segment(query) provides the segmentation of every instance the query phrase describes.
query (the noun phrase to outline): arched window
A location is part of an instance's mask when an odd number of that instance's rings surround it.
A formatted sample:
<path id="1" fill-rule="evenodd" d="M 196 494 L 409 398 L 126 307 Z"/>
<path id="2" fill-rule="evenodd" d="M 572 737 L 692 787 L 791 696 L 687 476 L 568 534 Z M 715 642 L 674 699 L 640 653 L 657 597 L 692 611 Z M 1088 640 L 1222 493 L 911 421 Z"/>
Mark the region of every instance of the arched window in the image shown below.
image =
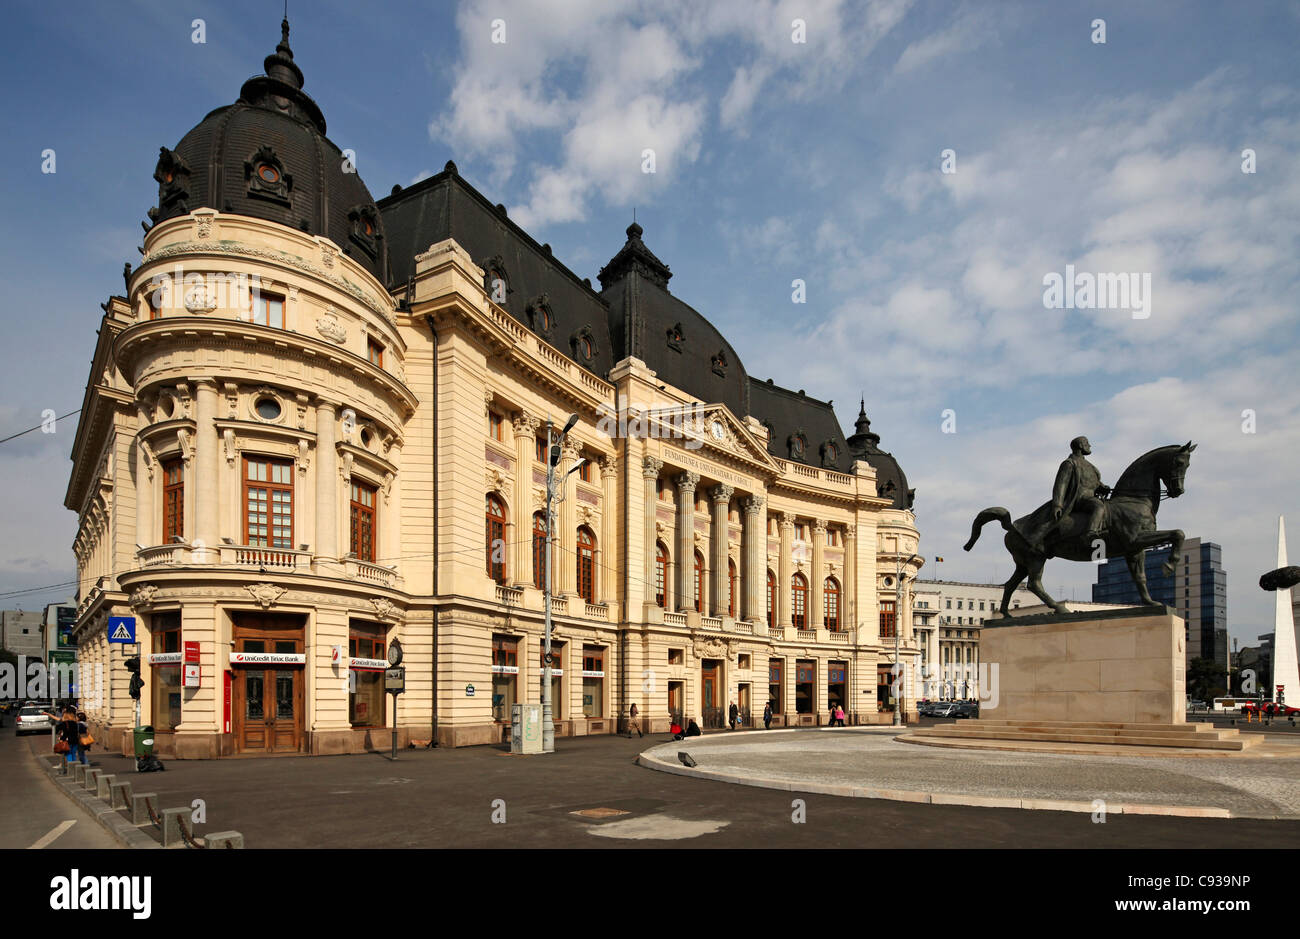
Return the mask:
<path id="1" fill-rule="evenodd" d="M 545 583 L 545 563 L 546 527 L 544 513 L 538 512 L 533 515 L 532 539 L 534 583 L 538 589 L 544 589 Z"/>
<path id="2" fill-rule="evenodd" d="M 596 540 L 590 529 L 583 527 L 578 530 L 578 592 L 589 603 L 595 603 L 594 584 Z"/>
<path id="3" fill-rule="evenodd" d="M 792 579 L 792 624 L 798 629 L 807 629 L 807 617 L 806 613 L 807 605 L 808 585 L 806 580 L 801 573 L 795 573 Z"/>
<path id="4" fill-rule="evenodd" d="M 694 607 L 697 612 L 702 612 L 703 606 L 703 596 L 705 591 L 704 580 L 704 573 L 705 569 L 703 555 L 696 550 L 694 563 L 695 579 L 695 588 Z"/>
<path id="5" fill-rule="evenodd" d="M 767 573 L 767 619 L 769 627 L 775 625 L 775 612 L 777 605 L 777 587 L 775 575 L 769 570 Z"/>
<path id="6" fill-rule="evenodd" d="M 824 626 L 829 630 L 837 632 L 840 628 L 839 606 L 840 596 L 840 589 L 837 581 L 832 576 L 825 579 L 824 590 Z"/>
<path id="7" fill-rule="evenodd" d="M 505 535 L 506 515 L 503 503 L 494 495 L 489 494 L 486 499 L 486 569 L 490 577 L 499 584 L 504 584 L 506 579 L 505 554 L 506 556 Z"/>
<path id="8" fill-rule="evenodd" d="M 661 542 L 657 544 L 655 575 L 655 593 L 657 605 L 662 608 L 666 606 L 666 590 L 668 557 L 668 551 L 665 545 Z"/>
<path id="9" fill-rule="evenodd" d="M 728 615 L 735 617 L 736 614 L 737 571 L 734 561 L 728 559 L 729 594 Z"/>

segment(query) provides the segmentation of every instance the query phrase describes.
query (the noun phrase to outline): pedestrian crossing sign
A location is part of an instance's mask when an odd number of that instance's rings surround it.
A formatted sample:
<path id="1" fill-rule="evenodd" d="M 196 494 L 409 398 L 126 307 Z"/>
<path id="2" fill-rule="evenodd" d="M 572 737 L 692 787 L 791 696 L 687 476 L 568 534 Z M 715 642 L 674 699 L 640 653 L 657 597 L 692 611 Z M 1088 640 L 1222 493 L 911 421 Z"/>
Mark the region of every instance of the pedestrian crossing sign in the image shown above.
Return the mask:
<path id="1" fill-rule="evenodd" d="M 126 643 L 131 644 L 135 643 L 136 622 L 135 617 L 110 617 L 108 621 L 108 643 Z"/>

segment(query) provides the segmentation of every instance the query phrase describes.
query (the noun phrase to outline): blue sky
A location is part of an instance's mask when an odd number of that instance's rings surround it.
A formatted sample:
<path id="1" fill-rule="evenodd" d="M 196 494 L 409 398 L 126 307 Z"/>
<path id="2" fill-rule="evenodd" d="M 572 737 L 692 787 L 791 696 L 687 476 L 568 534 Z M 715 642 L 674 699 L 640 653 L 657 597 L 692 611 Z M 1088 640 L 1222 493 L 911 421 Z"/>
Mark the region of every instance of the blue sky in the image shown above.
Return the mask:
<path id="1" fill-rule="evenodd" d="M 1088 434 L 1105 482 L 1150 447 L 1197 440 L 1184 498 L 1162 504 L 1160 523 L 1224 545 L 1231 632 L 1247 643 L 1272 626 L 1272 600 L 1255 582 L 1272 564 L 1279 513 L 1300 529 L 1296 297 L 1300 279 L 1299 3 L 845 2 L 718 0 L 709 4 L 585 2 L 347 3 L 293 1 L 291 45 L 337 145 L 356 149 L 358 170 L 376 196 L 439 170 L 447 159 L 581 276 L 592 276 L 619 249 L 634 206 L 648 245 L 675 271 L 671 288 L 729 336 L 749 373 L 833 401 L 847 430 L 863 392 L 874 428 L 916 485 L 923 554 L 945 556 L 944 578 L 1002 581 L 1011 569 L 996 537 L 961 553 L 972 514 L 993 503 L 1023 514 L 1043 500 L 1072 436 Z M 121 264 L 136 261 L 159 146 L 172 146 L 211 109 L 230 103 L 278 40 L 279 2 L 9 5 L 4 78 L 2 180 L 11 223 L 0 230 L 7 341 L 0 345 L 0 437 L 80 406 L 102 300 L 122 289 Z M 74 418 L 52 435 L 32 434 L 0 446 L 0 480 L 12 494 L 0 519 L 0 587 L 14 590 L 72 580 L 73 514 L 62 508 Z M 1041 278 L 1070 264 L 1082 271 L 1151 273 L 1150 318 L 1115 310 L 1045 310 Z M 1053 560 L 1044 582 L 1086 599 L 1091 568 Z M 54 589 L 0 600 L 32 609 L 66 594 Z M 807 304 L 791 303 L 793 279 L 807 281 Z M 956 173 L 939 172 L 943 149 L 956 151 Z M 641 173 L 641 151 L 656 150 L 656 173 Z M 45 149 L 57 152 L 57 173 L 39 172 Z M 492 20 L 505 20 L 506 43 L 491 43 Z M 807 43 L 791 42 L 792 20 L 805 21 Z M 1256 151 L 1257 172 L 1240 172 L 1245 148 Z M 206 43 L 191 42 L 193 19 L 205 20 Z M 941 432 L 944 410 L 955 412 L 957 433 Z M 1096 18 L 1106 21 L 1106 43 L 1091 41 Z M 1255 433 L 1241 432 L 1245 410 L 1255 411 Z"/>

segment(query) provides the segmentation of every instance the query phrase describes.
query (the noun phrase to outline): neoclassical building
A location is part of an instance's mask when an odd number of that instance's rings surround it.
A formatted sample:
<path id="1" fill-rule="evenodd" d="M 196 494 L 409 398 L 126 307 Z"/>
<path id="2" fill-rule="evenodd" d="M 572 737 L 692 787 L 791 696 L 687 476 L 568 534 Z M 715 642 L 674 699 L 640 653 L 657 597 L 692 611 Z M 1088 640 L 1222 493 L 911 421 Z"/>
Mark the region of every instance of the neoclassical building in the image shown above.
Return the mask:
<path id="1" fill-rule="evenodd" d="M 385 746 L 394 720 L 403 739 L 462 745 L 501 741 L 514 702 L 541 700 L 547 420 L 579 419 L 563 444 L 558 471 L 566 476 L 554 517 L 554 712 L 558 736 L 614 733 L 634 702 L 654 730 L 678 714 L 720 727 L 733 700 L 752 724 L 771 700 L 777 725 L 822 723 L 837 702 L 858 722 L 887 721 L 896 628 L 913 621 L 895 579 L 915 577 L 921 563 L 908 481 L 862 414 L 846 439 L 829 404 L 748 375 L 731 344 L 698 312 L 669 291 L 670 269 L 649 250 L 636 223 L 594 284 L 571 271 L 447 165 L 443 172 L 375 202 L 304 89 L 283 23 L 283 39 L 234 104 L 212 111 L 156 162 L 159 192 L 138 268 L 125 270 L 125 293 L 106 302 L 76 437 L 65 505 L 81 520 L 74 546 L 81 585 L 76 630 L 86 707 L 105 740 L 126 733 L 136 720 L 123 661 L 135 647 L 109 642 L 109 617 L 134 616 L 146 683 L 139 707 L 165 755 L 194 758 L 273 752 L 344 753 Z M 406 687 L 394 715 L 381 672 L 393 639 L 405 649 Z M 900 658 L 914 664 L 919 653 L 910 624 L 903 627 Z"/>

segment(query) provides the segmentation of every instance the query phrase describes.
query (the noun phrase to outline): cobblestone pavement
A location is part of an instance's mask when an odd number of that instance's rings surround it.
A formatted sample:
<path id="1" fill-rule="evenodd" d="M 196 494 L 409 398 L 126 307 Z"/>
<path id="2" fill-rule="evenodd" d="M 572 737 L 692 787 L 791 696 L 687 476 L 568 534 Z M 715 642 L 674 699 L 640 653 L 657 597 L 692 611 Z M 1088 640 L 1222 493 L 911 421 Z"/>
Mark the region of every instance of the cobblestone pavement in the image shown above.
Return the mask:
<path id="1" fill-rule="evenodd" d="M 809 783 L 995 797 L 1065 800 L 1073 801 L 1222 807 L 1236 816 L 1268 818 L 1300 818 L 1300 743 L 1294 744 L 1295 758 L 1207 758 L 1088 756 L 924 748 L 895 741 L 892 734 L 847 732 L 776 734 L 767 737 L 710 738 L 706 744 L 689 748 L 700 769 L 730 774 L 742 779 L 763 778 L 797 785 Z M 683 744 L 675 743 L 657 747 L 650 754 L 675 763 Z"/>

